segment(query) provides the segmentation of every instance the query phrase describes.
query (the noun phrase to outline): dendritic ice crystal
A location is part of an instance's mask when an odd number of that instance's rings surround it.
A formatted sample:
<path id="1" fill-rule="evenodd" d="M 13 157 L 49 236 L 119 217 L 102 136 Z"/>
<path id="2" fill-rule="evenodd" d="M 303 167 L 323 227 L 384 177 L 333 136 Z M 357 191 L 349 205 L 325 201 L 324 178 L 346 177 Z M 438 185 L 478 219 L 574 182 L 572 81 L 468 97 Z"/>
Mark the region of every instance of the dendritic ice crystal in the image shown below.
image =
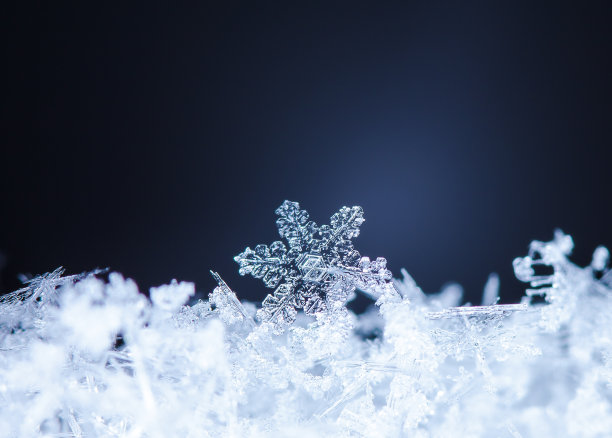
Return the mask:
<path id="1" fill-rule="evenodd" d="M 362 256 L 353 246 L 352 239 L 359 235 L 361 225 L 364 221 L 362 208 L 358 206 L 342 208 L 330 218 L 330 225 L 319 226 L 309 219 L 308 211 L 300 209 L 299 203 L 286 200 L 275 212 L 279 217 L 276 222 L 280 236 L 286 240 L 287 246 L 282 241 L 275 241 L 269 246 L 261 244 L 252 249 L 248 247 L 234 259 L 240 264 L 240 275 L 250 274 L 256 278 L 261 278 L 268 288 L 276 288 L 273 294 L 267 295 L 257 316 L 263 321 L 273 323 L 278 330 L 296 321 L 297 309 L 303 308 L 305 313 L 310 315 L 333 310 L 343 305 L 357 287 L 375 297 L 392 289 L 391 273 L 386 267 L 386 260 L 380 256 L 374 261 Z"/>

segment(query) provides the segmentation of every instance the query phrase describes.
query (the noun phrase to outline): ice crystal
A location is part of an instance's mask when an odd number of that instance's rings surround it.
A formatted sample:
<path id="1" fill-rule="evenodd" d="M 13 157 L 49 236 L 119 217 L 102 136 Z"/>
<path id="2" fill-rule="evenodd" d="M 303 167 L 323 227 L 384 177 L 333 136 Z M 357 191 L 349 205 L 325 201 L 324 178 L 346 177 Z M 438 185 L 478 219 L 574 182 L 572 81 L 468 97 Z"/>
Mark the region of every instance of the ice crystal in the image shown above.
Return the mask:
<path id="1" fill-rule="evenodd" d="M 380 256 L 374 261 L 362 256 L 353 246 L 352 239 L 359 235 L 361 225 L 364 221 L 362 208 L 358 206 L 341 208 L 338 212 L 331 216 L 330 225 L 317 226 L 315 222 L 311 221 L 306 210 L 301 210 L 297 202 L 286 201 L 275 211 L 279 217 L 276 222 L 280 236 L 287 241 L 288 247 L 282 241 L 275 241 L 269 246 L 261 244 L 252 249 L 248 247 L 234 259 L 240 266 L 240 275 L 250 274 L 256 278 L 261 278 L 267 287 L 276 289 L 264 299 L 262 308 L 257 314 L 262 321 L 272 323 L 277 333 L 295 321 L 298 309 L 303 308 L 306 314 L 313 315 L 336 308 L 344 303 L 357 287 L 376 297 L 390 290 L 392 274 L 386 267 L 386 260 Z"/>
<path id="2" fill-rule="evenodd" d="M 213 305 L 219 314 L 222 321 L 228 324 L 232 324 L 236 322 L 246 322 L 252 326 L 255 324 L 252 317 L 248 315 L 246 310 L 242 304 L 238 299 L 235 293 L 220 276 L 217 272 L 211 271 L 213 278 L 217 281 L 218 285 L 209 296 L 209 301 L 212 308 Z"/>
<path id="3" fill-rule="evenodd" d="M 591 265 L 583 269 L 570 262 L 568 258 L 574 246 L 571 236 L 565 234 L 560 230 L 555 230 L 554 241 L 548 242 L 533 241 L 530 245 L 528 255 L 514 260 L 513 264 L 516 277 L 522 281 L 528 283 L 533 287 L 525 291 L 530 300 L 537 296 L 542 296 L 549 305 L 542 308 L 542 317 L 541 324 L 547 331 L 555 331 L 567 324 L 579 309 L 587 296 L 592 296 L 598 300 L 608 295 L 610 285 L 607 281 L 609 270 L 607 266 L 609 255 L 607 248 L 599 246 L 595 251 Z M 542 266 L 552 268 L 553 272 L 547 275 L 537 274 L 535 270 Z M 600 280 L 595 277 L 596 273 L 604 274 Z"/>
<path id="4" fill-rule="evenodd" d="M 608 249 L 598 246 L 588 267 L 577 266 L 568 259 L 573 245 L 571 238 L 559 231 L 552 242 L 532 242 L 528 255 L 514 261 L 517 277 L 529 284 L 525 297 L 517 304 L 499 304 L 499 279 L 492 275 L 484 288 L 482 306 L 462 305 L 462 288 L 452 283 L 437 293 L 424 293 L 406 270 L 393 283 L 395 292 L 387 296 L 388 281 L 371 289 L 378 305 L 357 316 L 338 301 L 309 317 L 292 306 L 282 308 L 296 320 L 278 336 L 272 324 L 255 320 L 256 306 L 242 300 L 216 272 L 212 272 L 217 284 L 206 300 L 194 300 L 195 285 L 176 281 L 149 290 L 149 298 L 139 292 L 135 283 L 115 272 L 103 277 L 94 273 L 63 277 L 61 269 L 33 279 L 23 288 L 0 299 L 0 438 L 58 437 L 206 437 L 405 437 L 432 438 L 453 436 L 514 438 L 547 437 L 607 438 L 612 428 L 612 298 Z M 325 265 L 325 279 L 316 291 L 327 304 L 335 282 L 361 288 L 359 277 L 370 273 L 357 265 L 329 262 L 329 258 L 302 243 L 307 236 L 324 241 L 299 208 L 289 218 L 281 215 L 282 236 L 298 250 L 291 262 L 285 251 L 285 261 L 253 268 L 263 281 L 276 281 L 276 289 L 291 283 L 290 270 L 297 269 L 300 255 L 320 255 Z M 318 259 L 310 259 L 296 283 L 311 284 L 302 277 L 319 278 Z M 278 257 L 278 251 L 259 252 L 263 261 Z M 545 265 L 551 272 L 539 271 Z"/>

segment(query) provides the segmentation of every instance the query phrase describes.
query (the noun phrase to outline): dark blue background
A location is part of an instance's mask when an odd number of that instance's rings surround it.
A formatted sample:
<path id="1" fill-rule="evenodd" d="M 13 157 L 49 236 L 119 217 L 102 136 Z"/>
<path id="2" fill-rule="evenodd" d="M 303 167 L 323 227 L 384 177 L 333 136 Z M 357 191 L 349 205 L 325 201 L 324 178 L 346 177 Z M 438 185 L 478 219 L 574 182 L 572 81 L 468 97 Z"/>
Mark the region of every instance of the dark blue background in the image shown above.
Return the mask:
<path id="1" fill-rule="evenodd" d="M 248 246 L 277 240 L 274 210 L 284 199 L 298 200 L 320 224 L 342 205 L 362 205 L 367 219 L 355 246 L 366 256 L 385 256 L 396 276 L 404 266 L 425 290 L 434 291 L 447 281 L 461 282 L 469 300 L 478 301 L 489 271 L 500 273 L 503 302 L 516 301 L 523 288 L 512 276 L 511 259 L 524 254 L 531 239 L 549 240 L 556 226 L 575 236 L 577 262 L 588 263 L 596 244 L 612 245 L 611 156 L 611 12 L 603 3 L 539 4 L 513 2 L 472 4 L 463 2 L 340 3 L 301 7 L 286 1 L 274 5 L 227 3 L 223 6 L 100 5 L 50 2 L 31 10 L 5 12 L 5 70 L 10 75 L 3 104 L 2 201 L 0 247 L 7 259 L 1 291 L 18 288 L 17 273 L 43 273 L 63 264 L 72 273 L 106 265 L 135 279 L 143 289 L 175 279 L 194 281 L 205 293 L 215 285 L 207 269 L 217 269 L 240 296 L 259 301 L 268 292 L 260 281 L 239 277 L 232 257 Z"/>

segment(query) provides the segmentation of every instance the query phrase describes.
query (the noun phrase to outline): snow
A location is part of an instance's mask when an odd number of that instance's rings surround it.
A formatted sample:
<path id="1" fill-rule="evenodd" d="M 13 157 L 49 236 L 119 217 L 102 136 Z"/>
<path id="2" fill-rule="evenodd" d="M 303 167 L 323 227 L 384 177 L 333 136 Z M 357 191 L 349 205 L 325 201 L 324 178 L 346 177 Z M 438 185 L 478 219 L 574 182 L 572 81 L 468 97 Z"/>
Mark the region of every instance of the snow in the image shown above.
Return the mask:
<path id="1" fill-rule="evenodd" d="M 609 437 L 612 429 L 612 291 L 608 249 L 598 246 L 588 267 L 579 267 L 570 261 L 573 239 L 558 230 L 551 242 L 532 241 L 527 256 L 514 260 L 515 276 L 529 285 L 520 304 L 498 305 L 499 279 L 492 274 L 484 289 L 482 306 L 460 306 L 462 289 L 454 284 L 437 293 L 424 293 L 405 269 L 401 279 L 391 279 L 383 258 L 372 261 L 355 255 L 350 239 L 356 237 L 363 218 L 359 207 L 345 208 L 331 218 L 331 226 L 317 227 L 297 203 L 285 203 L 279 210 L 282 241 L 264 249 L 247 250 L 236 258 L 243 270 L 277 289 L 267 300 L 288 295 L 281 324 L 233 291 L 218 273 L 212 272 L 218 284 L 207 300 L 193 300 L 194 284 L 176 281 L 149 290 L 150 299 L 139 292 L 134 282 L 114 272 L 105 277 L 98 272 L 64 277 L 61 268 L 29 281 L 24 288 L 0 298 L 0 437 L 451 437 Z M 344 306 L 354 290 L 365 290 L 377 303 L 364 314 L 356 315 Z M 298 311 L 315 295 L 325 304 L 305 312 Z M 536 275 L 538 265 L 550 266 L 551 274 Z"/>

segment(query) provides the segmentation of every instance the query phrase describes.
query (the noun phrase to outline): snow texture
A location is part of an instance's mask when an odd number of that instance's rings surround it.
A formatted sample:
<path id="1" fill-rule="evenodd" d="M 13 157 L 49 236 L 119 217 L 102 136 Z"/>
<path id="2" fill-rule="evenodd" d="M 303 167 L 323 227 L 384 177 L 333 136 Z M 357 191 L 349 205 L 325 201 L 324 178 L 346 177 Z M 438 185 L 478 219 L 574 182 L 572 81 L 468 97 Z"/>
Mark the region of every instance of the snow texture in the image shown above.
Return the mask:
<path id="1" fill-rule="evenodd" d="M 243 252 L 241 269 L 293 298 L 292 325 L 283 319 L 282 330 L 253 304 L 241 301 L 219 274 L 212 272 L 218 284 L 206 301 L 193 299 L 195 285 L 177 281 L 149 290 L 150 299 L 139 292 L 134 282 L 114 272 L 101 277 L 100 272 L 63 277 L 60 269 L 29 281 L 24 287 L 0 300 L 0 437 L 451 437 L 610 437 L 612 429 L 612 288 L 608 250 L 599 246 L 589 267 L 579 267 L 568 260 L 573 244 L 571 237 L 557 230 L 553 242 L 533 242 L 526 257 L 514 260 L 515 275 L 529 286 L 521 303 L 498 306 L 499 279 L 491 275 L 484 290 L 482 306 L 460 307 L 462 290 L 453 284 L 434 294 L 425 294 L 405 270 L 390 289 L 387 280 L 367 285 L 378 303 L 359 316 L 346 309 L 342 300 L 328 298 L 338 280 L 343 290 L 361 288 L 359 262 L 350 243 L 362 221 L 360 208 L 342 209 L 328 228 L 314 226 L 294 202 L 282 204 L 278 228 L 290 247 L 272 244 L 270 248 Z M 310 292 L 325 304 L 318 311 L 298 312 L 297 297 Z M 306 262 L 303 254 L 321 256 L 324 262 Z M 316 287 L 307 289 L 311 278 L 317 278 Z M 539 274 L 542 265 L 548 268 L 547 275 Z"/>

